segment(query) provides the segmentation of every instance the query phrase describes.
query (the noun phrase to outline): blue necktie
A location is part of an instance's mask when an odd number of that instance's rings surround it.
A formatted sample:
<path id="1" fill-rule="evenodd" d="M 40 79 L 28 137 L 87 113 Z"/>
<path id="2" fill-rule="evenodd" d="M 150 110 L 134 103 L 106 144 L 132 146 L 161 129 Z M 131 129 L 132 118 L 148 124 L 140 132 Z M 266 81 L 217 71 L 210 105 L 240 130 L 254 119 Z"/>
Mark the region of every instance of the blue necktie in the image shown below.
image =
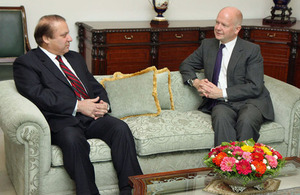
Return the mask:
<path id="1" fill-rule="evenodd" d="M 216 85 L 217 86 L 218 84 L 219 76 L 221 68 L 222 56 L 223 56 L 222 53 L 222 49 L 226 46 L 223 44 L 221 44 L 218 51 L 216 61 L 214 68 L 213 76 L 212 81 L 212 83 Z M 215 99 L 209 99 L 207 103 L 207 108 L 210 112 L 211 111 L 213 107 L 217 104 L 217 100 Z"/>

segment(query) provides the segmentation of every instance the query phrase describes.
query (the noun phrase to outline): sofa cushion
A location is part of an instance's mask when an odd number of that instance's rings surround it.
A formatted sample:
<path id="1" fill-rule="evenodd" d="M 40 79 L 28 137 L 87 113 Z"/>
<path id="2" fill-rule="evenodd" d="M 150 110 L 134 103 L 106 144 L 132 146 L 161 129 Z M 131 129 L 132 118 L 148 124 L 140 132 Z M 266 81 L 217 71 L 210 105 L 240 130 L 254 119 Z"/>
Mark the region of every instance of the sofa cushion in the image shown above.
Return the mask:
<path id="1" fill-rule="evenodd" d="M 211 124 L 211 116 L 197 110 L 184 112 L 166 110 L 162 110 L 160 116 L 154 117 L 141 117 L 129 118 L 125 120 L 131 129 L 135 138 L 137 151 L 138 155 L 142 156 L 161 153 L 191 150 L 208 149 L 212 148 L 214 145 L 214 133 Z M 259 141 L 265 144 L 283 142 L 284 140 L 284 128 L 276 122 L 267 122 L 262 125 L 260 132 L 261 132 L 261 138 Z"/>
<path id="2" fill-rule="evenodd" d="M 159 102 L 161 109 L 169 109 L 174 110 L 174 104 L 172 92 L 171 87 L 171 73 L 169 69 L 168 68 L 164 68 L 162 69 L 156 70 L 155 73 L 157 81 L 157 93 Z M 133 74 L 124 74 L 120 72 L 115 72 L 113 75 L 113 77 L 122 77 L 131 75 Z M 156 67 L 154 66 L 152 67 L 156 69 Z"/>
<path id="3" fill-rule="evenodd" d="M 89 139 L 88 142 L 90 145 L 90 152 L 89 157 L 90 155 L 91 162 L 101 162 L 110 161 L 111 159 L 111 152 L 109 146 L 103 141 L 99 139 Z M 52 166 L 62 166 L 63 164 L 62 152 L 60 148 L 58 146 L 54 145 L 51 146 L 52 152 L 51 150 L 52 154 L 52 160 L 51 162 Z"/>
<path id="4" fill-rule="evenodd" d="M 200 105 L 202 101 L 202 98 L 194 87 L 190 87 L 189 85 L 185 85 L 183 82 L 182 76 L 179 71 L 172 71 L 171 74 L 171 86 L 173 97 L 175 110 L 182 111 L 197 110 Z M 203 72 L 202 74 L 198 73 L 197 76 L 200 79 L 204 78 Z"/>
<path id="5" fill-rule="evenodd" d="M 146 117 L 142 116 L 140 117 L 128 118 L 124 120 L 129 126 L 134 136 L 138 155 L 142 156 L 161 153 L 180 151 L 203 149 L 211 148 L 213 145 L 213 133 L 211 125 L 209 122 L 210 116 L 198 111 L 194 112 L 181 112 L 174 110 L 162 110 L 161 114 L 156 117 Z M 208 117 L 208 120 L 204 119 Z"/>
<path id="6" fill-rule="evenodd" d="M 156 69 L 155 67 L 150 67 L 139 72 L 133 74 L 127 75 L 114 76 L 113 78 L 106 78 L 102 79 L 101 83 L 105 88 L 108 94 L 110 101 L 111 111 L 112 109 L 111 115 L 115 117 L 124 119 L 124 118 L 142 115 L 148 115 L 155 116 L 159 115 L 161 110 L 157 96 L 157 81 L 155 73 Z"/>
<path id="7" fill-rule="evenodd" d="M 284 142 L 285 131 L 283 126 L 282 126 L 278 123 L 269 121 L 262 124 L 260 131 L 260 137 L 258 141 L 258 142 L 266 144 L 277 143 Z"/>
<path id="8" fill-rule="evenodd" d="M 156 71 L 157 83 L 157 89 L 158 97 L 161 108 L 162 109 L 169 109 L 174 110 L 174 105 L 173 96 L 171 88 L 171 76 L 170 72 L 168 68 L 164 68 Z"/>
<path id="9" fill-rule="evenodd" d="M 185 112 L 181 112 L 169 110 L 162 110 L 161 114 L 156 117 L 139 116 L 139 117 L 128 118 L 124 120 L 130 127 L 134 137 L 138 156 L 144 156 L 154 154 L 183 151 L 188 151 L 205 149 L 209 149 L 213 147 L 214 133 L 212 129 L 210 115 L 201 112 L 197 110 Z M 284 128 L 276 122 L 265 122 L 260 129 L 261 136 L 258 142 L 266 144 L 280 143 L 284 141 Z M 106 144 L 106 143 L 99 139 L 89 139 L 88 141 L 91 149 L 90 154 L 90 158 L 92 162 L 97 162 L 110 161 L 111 159 L 110 149 Z M 52 166 L 63 166 L 62 153 L 59 147 L 52 145 Z"/>

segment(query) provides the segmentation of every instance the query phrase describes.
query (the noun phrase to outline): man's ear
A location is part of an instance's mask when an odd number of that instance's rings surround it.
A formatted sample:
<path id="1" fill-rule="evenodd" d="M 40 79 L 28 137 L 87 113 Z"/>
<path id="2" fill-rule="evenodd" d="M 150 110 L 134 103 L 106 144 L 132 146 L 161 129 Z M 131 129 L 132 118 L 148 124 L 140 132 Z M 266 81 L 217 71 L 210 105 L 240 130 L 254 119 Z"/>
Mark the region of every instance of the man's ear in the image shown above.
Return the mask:
<path id="1" fill-rule="evenodd" d="M 48 37 L 44 35 L 42 37 L 44 43 L 48 44 L 49 42 L 49 37 Z"/>
<path id="2" fill-rule="evenodd" d="M 242 27 L 239 25 L 238 25 L 235 30 L 235 33 L 237 36 Z"/>

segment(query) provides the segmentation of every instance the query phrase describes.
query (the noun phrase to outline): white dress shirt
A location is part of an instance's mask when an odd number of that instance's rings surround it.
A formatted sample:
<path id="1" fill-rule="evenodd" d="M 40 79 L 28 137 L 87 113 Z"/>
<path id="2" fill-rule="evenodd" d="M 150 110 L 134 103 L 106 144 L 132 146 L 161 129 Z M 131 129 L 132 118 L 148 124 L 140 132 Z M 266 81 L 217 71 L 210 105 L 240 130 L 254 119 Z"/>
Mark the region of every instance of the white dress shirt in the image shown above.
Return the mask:
<path id="1" fill-rule="evenodd" d="M 226 102 L 228 97 L 226 91 L 227 85 L 227 70 L 230 58 L 231 58 L 231 55 L 237 40 L 237 38 L 235 38 L 235 39 L 225 44 L 225 48 L 223 48 L 222 53 L 222 57 L 221 68 L 219 76 L 218 84 L 218 88 L 222 89 L 223 94 L 223 98 L 224 98 Z"/>

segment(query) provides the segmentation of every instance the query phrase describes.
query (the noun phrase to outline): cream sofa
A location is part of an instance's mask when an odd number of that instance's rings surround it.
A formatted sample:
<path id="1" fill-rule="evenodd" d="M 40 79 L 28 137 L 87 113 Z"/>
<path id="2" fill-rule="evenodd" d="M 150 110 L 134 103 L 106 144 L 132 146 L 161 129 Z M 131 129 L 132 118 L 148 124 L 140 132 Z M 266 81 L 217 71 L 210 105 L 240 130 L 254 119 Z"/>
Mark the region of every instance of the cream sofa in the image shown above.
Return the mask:
<path id="1" fill-rule="evenodd" d="M 139 160 L 144 174 L 159 172 L 195 168 L 204 166 L 203 158 L 212 146 L 214 133 L 211 126 L 210 116 L 197 110 L 201 100 L 194 89 L 183 84 L 180 72 L 174 71 L 161 77 L 157 75 L 156 91 L 150 85 L 149 91 L 154 95 L 158 95 L 155 103 L 156 109 L 152 110 L 151 106 L 142 112 L 146 115 L 131 117 L 118 116 L 128 123 L 134 135 Z M 49 127 L 45 119 L 37 107 L 18 93 L 13 80 L 0 82 L 0 127 L 4 131 L 6 160 L 7 171 L 18 195 L 23 194 L 38 194 L 42 195 L 51 194 L 55 195 L 74 194 L 74 184 L 67 174 L 63 167 L 62 154 L 59 148 L 51 144 Z M 265 83 L 271 94 L 275 112 L 275 121 L 263 124 L 260 131 L 261 135 L 259 142 L 270 145 L 286 156 L 299 156 L 300 114 L 300 89 L 265 75 Z M 98 138 L 89 140 L 91 148 L 90 156 L 95 168 L 96 182 L 99 187 L 101 194 L 118 194 L 117 178 L 111 160 L 109 147 Z M 125 91 L 121 89 L 115 90 L 108 87 L 109 94 L 114 94 L 110 97 L 112 109 L 120 100 L 115 95 L 119 93 L 126 94 L 121 98 L 128 98 Z M 144 92 L 138 86 L 134 86 L 137 91 L 135 102 L 143 99 L 142 103 L 153 104 L 152 100 L 148 100 L 143 96 L 139 97 L 138 92 Z M 104 85 L 109 83 L 112 76 L 94 76 L 99 82 L 106 77 Z M 130 77 L 134 83 L 145 82 L 145 78 Z M 204 73 L 199 73 L 197 77 L 202 78 Z M 130 106 L 138 112 L 139 107 Z M 113 115 L 119 114 L 113 111 Z M 164 91 L 158 88 L 163 87 Z M 135 113 L 128 113 L 139 115 Z"/>

